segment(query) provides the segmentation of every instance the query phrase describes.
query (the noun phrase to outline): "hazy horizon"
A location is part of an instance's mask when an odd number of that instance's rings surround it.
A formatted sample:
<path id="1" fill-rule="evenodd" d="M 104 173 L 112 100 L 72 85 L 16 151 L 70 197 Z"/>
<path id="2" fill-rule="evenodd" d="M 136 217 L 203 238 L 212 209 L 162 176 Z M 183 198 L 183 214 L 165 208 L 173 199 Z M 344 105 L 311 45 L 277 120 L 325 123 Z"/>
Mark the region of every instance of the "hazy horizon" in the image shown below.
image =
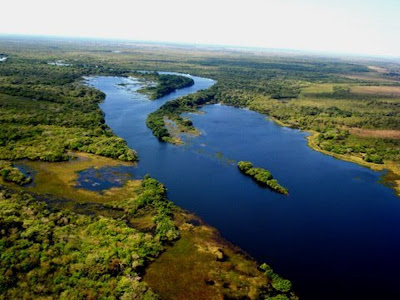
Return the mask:
<path id="1" fill-rule="evenodd" d="M 358 0 L 316 1 L 284 0 L 280 2 L 251 0 L 232 3 L 225 0 L 219 1 L 204 0 L 200 3 L 175 0 L 166 2 L 154 1 L 141 2 L 118 0 L 106 5 L 92 1 L 81 2 L 74 0 L 68 2 L 43 0 L 32 2 L 18 0 L 7 4 L 7 13 L 0 20 L 0 35 L 16 35 L 21 36 L 98 39 L 140 42 L 225 47 L 233 47 L 304 52 L 311 53 L 392 57 L 400 57 L 400 42 L 397 38 L 400 28 L 400 20 L 397 16 L 400 11 L 400 1 L 390 0 Z"/>

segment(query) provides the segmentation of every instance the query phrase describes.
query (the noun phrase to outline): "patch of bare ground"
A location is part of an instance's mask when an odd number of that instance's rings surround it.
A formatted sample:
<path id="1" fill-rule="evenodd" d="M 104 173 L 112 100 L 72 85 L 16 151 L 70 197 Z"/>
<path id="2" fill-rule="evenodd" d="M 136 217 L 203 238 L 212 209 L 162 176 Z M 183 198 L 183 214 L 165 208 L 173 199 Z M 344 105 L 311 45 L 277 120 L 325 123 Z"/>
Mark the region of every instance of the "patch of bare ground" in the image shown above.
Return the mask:
<path id="1" fill-rule="evenodd" d="M 368 68 L 376 72 L 384 74 L 384 73 L 388 73 L 388 70 L 384 68 L 376 66 L 368 66 Z"/>
<path id="2" fill-rule="evenodd" d="M 352 134 L 363 137 L 374 137 L 378 138 L 395 139 L 400 139 L 400 130 L 374 130 L 370 129 L 354 128 L 348 128 L 349 132 Z"/>
<path id="3" fill-rule="evenodd" d="M 358 74 L 346 75 L 342 75 L 342 77 L 359 80 L 367 81 L 382 82 L 399 83 L 399 81 L 392 78 L 387 78 L 383 76 L 385 75 L 380 73 L 374 72 L 370 72 L 372 73 L 368 73 L 364 74 L 365 73 Z"/>
<path id="4" fill-rule="evenodd" d="M 363 94 L 374 95 L 380 95 L 387 96 L 400 97 L 400 86 L 355 86 L 357 87 L 352 87 L 351 89 L 353 93 Z"/>

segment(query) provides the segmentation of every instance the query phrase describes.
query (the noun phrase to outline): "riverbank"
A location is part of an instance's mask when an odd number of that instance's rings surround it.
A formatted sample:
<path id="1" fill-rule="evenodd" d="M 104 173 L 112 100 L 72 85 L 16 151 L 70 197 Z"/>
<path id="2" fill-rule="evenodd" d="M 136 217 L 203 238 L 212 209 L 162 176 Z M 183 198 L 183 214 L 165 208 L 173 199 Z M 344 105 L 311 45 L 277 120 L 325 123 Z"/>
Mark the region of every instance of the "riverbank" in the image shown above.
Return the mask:
<path id="1" fill-rule="evenodd" d="M 218 231 L 205 223 L 198 216 L 179 210 L 175 219 L 182 237 L 171 246 L 167 246 L 166 250 L 156 261 L 149 265 L 144 276 L 144 280 L 153 289 L 166 299 L 260 299 L 261 295 L 280 293 L 271 289 L 271 278 L 266 278 L 265 274 L 258 268 L 258 264 L 239 248 L 222 238 Z M 281 294 L 278 299 L 299 299 L 291 292 Z"/>
<path id="2" fill-rule="evenodd" d="M 378 164 L 367 162 L 360 157 L 355 155 L 347 154 L 337 154 L 323 149 L 317 144 L 316 140 L 318 137 L 319 133 L 315 131 L 310 130 L 306 130 L 310 135 L 307 136 L 307 144 L 311 149 L 336 158 L 342 160 L 354 163 L 368 168 L 375 171 L 382 171 L 387 169 L 388 173 L 382 176 L 383 182 L 388 182 L 390 187 L 394 189 L 396 194 L 400 197 L 400 166 L 394 162 L 390 161 L 384 161 L 383 164 Z M 281 126 L 291 128 L 291 124 L 286 124 L 280 120 L 270 116 L 267 116 L 274 122 Z"/>
<path id="3" fill-rule="evenodd" d="M 341 160 L 352 162 L 371 169 L 375 171 L 381 171 L 386 170 L 390 173 L 383 175 L 382 179 L 383 183 L 388 182 L 390 187 L 394 189 L 398 197 L 400 197 L 400 166 L 394 162 L 390 161 L 385 161 L 381 164 L 370 163 L 365 161 L 360 157 L 355 155 L 347 154 L 337 154 L 320 148 L 316 142 L 319 133 L 310 131 L 311 135 L 307 137 L 309 147 L 324 154 L 329 155 Z"/>

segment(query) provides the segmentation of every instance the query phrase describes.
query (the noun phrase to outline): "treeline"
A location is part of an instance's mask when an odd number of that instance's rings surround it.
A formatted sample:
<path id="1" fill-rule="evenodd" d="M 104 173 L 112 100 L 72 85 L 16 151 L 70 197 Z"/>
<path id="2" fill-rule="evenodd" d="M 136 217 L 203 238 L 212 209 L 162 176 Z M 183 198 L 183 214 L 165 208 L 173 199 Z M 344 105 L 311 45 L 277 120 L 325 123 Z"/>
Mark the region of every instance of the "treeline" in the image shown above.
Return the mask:
<path id="1" fill-rule="evenodd" d="M 184 76 L 173 75 L 167 74 L 160 74 L 156 72 L 154 73 L 149 73 L 151 79 L 155 80 L 156 84 L 155 86 L 152 86 L 141 89 L 139 92 L 146 93 L 152 101 L 160 98 L 173 92 L 179 89 L 191 86 L 194 84 L 194 79 Z"/>
<path id="2" fill-rule="evenodd" d="M 172 120 L 184 126 L 189 127 L 193 126 L 191 122 L 182 118 L 180 115 L 186 112 L 195 111 L 199 107 L 207 103 L 211 103 L 215 102 L 216 91 L 212 86 L 210 89 L 199 91 L 196 93 L 168 102 L 163 105 L 156 111 L 148 115 L 146 122 L 147 126 L 151 129 L 153 133 L 159 140 L 168 142 L 171 136 L 166 127 L 164 121 L 164 117 L 167 117 Z"/>
<path id="3" fill-rule="evenodd" d="M 288 190 L 279 184 L 277 180 L 273 178 L 272 174 L 267 170 L 260 168 L 258 168 L 254 167 L 252 163 L 248 161 L 240 161 L 237 165 L 238 169 L 243 173 L 251 177 L 258 183 L 262 185 L 264 185 L 277 192 L 286 195 L 288 195 Z"/>
<path id="4" fill-rule="evenodd" d="M 332 92 L 315 93 L 305 93 L 304 96 L 317 98 L 340 99 L 349 100 L 353 100 L 368 101 L 380 99 L 395 99 L 399 97 L 397 95 L 385 94 L 376 94 L 356 93 L 352 92 L 350 86 L 333 86 Z"/>
<path id="5" fill-rule="evenodd" d="M 326 128 L 319 133 L 315 141 L 321 149 L 337 154 L 353 154 L 360 155 L 364 161 L 378 164 L 382 164 L 386 160 L 398 161 L 400 156 L 400 140 L 396 139 L 386 139 L 370 137 L 359 137 L 354 135 L 350 135 L 348 131 L 334 128 Z"/>

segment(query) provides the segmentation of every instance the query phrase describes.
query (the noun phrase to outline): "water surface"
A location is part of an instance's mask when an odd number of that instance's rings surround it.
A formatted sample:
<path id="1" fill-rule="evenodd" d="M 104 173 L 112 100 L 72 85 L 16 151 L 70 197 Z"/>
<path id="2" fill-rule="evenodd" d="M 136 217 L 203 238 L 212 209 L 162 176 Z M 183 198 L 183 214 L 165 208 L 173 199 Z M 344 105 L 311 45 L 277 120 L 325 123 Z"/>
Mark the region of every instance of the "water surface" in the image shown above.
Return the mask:
<path id="1" fill-rule="evenodd" d="M 400 265 L 400 202 L 391 189 L 378 183 L 381 173 L 313 151 L 307 145 L 305 132 L 281 127 L 255 112 L 219 105 L 204 106 L 201 115 L 191 114 L 194 125 L 204 133 L 199 137 L 191 139 L 182 147 L 159 142 L 145 125 L 146 116 L 165 102 L 210 86 L 215 82 L 211 80 L 192 76 L 195 81 L 194 86 L 180 90 L 155 101 L 149 101 L 145 96 L 135 92 L 141 85 L 138 80 L 113 77 L 88 78 L 88 82 L 108 95 L 100 107 L 105 112 L 106 123 L 134 149 L 138 151 L 140 159 L 139 166 L 130 170 L 136 178 L 148 173 L 168 186 L 168 197 L 180 206 L 194 212 L 221 231 L 222 235 L 239 246 L 261 262 L 266 261 L 280 274 L 292 280 L 295 289 L 302 299 L 400 299 L 399 273 Z M 261 167 L 268 169 L 281 184 L 289 189 L 289 196 L 281 195 L 257 185 L 249 178 L 239 173 L 233 161 L 248 160 Z"/>

